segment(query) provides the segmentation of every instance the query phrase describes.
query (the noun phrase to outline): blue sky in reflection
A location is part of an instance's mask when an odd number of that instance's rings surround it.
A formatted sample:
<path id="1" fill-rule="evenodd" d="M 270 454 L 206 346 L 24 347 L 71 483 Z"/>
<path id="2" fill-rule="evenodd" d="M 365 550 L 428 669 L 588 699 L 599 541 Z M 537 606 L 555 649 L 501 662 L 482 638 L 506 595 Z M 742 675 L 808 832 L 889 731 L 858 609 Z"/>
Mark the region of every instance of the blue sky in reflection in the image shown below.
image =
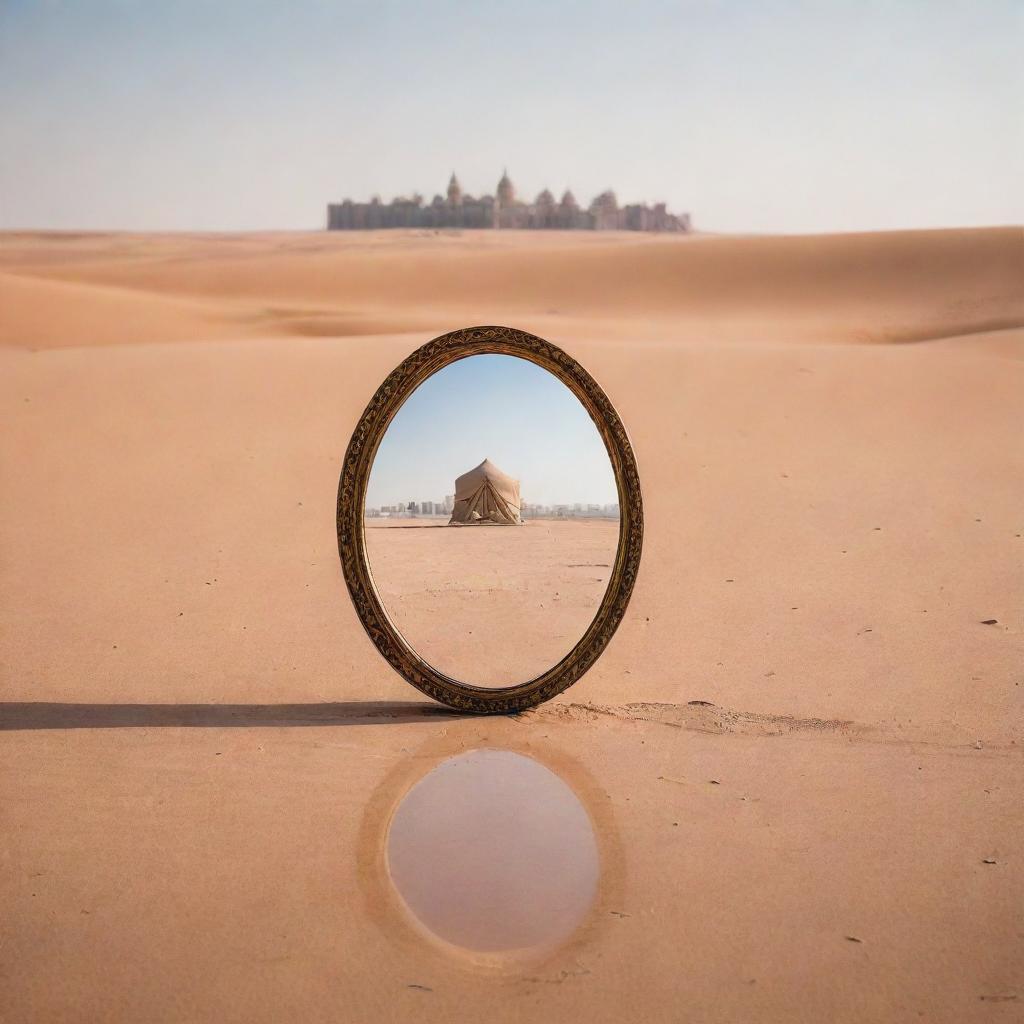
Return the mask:
<path id="1" fill-rule="evenodd" d="M 413 393 L 391 423 L 378 451 L 369 482 L 367 504 L 370 508 L 410 501 L 439 501 L 454 491 L 454 478 L 487 459 L 521 482 L 521 500 L 538 504 L 611 503 L 618 501 L 614 476 L 603 442 L 583 406 L 555 376 L 527 360 L 505 355 L 479 355 L 450 364 L 427 380 Z"/>

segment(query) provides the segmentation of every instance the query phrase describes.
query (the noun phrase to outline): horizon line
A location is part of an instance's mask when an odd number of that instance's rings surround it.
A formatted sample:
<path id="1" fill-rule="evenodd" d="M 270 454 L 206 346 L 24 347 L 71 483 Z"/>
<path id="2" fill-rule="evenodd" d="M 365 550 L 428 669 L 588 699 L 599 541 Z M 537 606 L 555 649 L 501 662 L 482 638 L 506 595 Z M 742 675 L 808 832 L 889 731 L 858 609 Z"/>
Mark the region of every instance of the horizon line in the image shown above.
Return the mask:
<path id="1" fill-rule="evenodd" d="M 187 227 L 169 228 L 160 227 L 132 228 L 83 226 L 79 227 L 60 227 L 0 226 L 0 235 L 101 236 L 120 235 L 171 236 L 309 235 L 337 235 L 378 233 L 394 236 L 404 233 L 423 235 L 478 233 L 497 234 L 561 234 L 578 236 L 585 233 L 574 229 L 558 228 L 535 228 L 423 227 L 371 228 L 345 232 L 332 231 L 322 226 L 301 227 L 191 228 Z M 620 234 L 632 237 L 654 235 L 664 238 L 689 239 L 698 236 L 729 238 L 800 238 L 964 231 L 1024 230 L 1024 219 L 1017 221 L 971 223 L 953 223 L 874 228 L 843 228 L 800 231 L 719 230 L 703 227 L 684 232 L 647 232 L 611 229 L 586 233 L 604 235 Z"/>

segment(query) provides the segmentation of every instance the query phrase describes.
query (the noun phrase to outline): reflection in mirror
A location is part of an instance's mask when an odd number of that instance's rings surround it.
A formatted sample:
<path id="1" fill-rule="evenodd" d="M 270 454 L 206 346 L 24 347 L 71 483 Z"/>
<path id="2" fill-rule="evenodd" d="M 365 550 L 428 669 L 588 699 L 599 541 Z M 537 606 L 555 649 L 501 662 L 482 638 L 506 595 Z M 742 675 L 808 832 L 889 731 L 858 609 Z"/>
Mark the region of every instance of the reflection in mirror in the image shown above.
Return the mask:
<path id="1" fill-rule="evenodd" d="M 595 898 L 599 874 L 599 856 L 591 819 L 573 790 L 548 768 L 528 757 L 505 750 L 483 749 L 450 758 L 432 770 L 409 791 L 392 817 L 386 845 L 389 875 L 409 911 L 430 932 L 452 945 L 480 952 L 528 950 L 552 946 L 568 938 L 585 917 Z"/>
<path id="2" fill-rule="evenodd" d="M 609 582 L 618 541 L 619 509 L 615 476 L 599 432 L 579 401 L 553 374 L 525 359 L 503 355 L 474 355 L 447 365 L 416 388 L 394 418 L 381 442 L 370 475 L 364 512 L 367 556 L 376 588 L 393 623 L 422 658 L 447 675 L 462 682 L 495 688 L 525 682 L 550 669 L 575 646 L 593 619 Z"/>

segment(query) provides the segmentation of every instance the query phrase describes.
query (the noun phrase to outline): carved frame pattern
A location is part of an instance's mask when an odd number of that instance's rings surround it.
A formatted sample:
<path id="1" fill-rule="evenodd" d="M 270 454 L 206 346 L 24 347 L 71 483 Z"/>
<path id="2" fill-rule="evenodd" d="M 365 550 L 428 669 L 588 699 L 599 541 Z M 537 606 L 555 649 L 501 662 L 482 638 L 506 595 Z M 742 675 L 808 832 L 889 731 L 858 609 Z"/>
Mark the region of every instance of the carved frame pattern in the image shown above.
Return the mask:
<path id="1" fill-rule="evenodd" d="M 624 616 L 639 570 L 643 536 L 643 514 L 641 488 L 634 453 L 622 422 L 602 388 L 578 362 L 557 346 L 523 331 L 501 326 L 481 326 L 454 331 L 433 339 L 410 354 L 385 378 L 358 421 L 346 452 L 339 482 L 336 522 L 340 558 L 345 581 L 361 623 L 384 659 L 409 683 L 432 698 L 459 711 L 483 714 L 518 713 L 548 700 L 574 684 L 601 655 Z M 620 511 L 620 527 L 615 561 L 601 604 L 585 633 L 567 655 L 540 676 L 526 682 L 498 689 L 463 683 L 442 673 L 420 656 L 391 621 L 376 590 L 367 557 L 364 528 L 365 497 L 371 468 L 380 442 L 395 415 L 414 390 L 430 376 L 457 360 L 480 354 L 503 354 L 524 358 L 550 371 L 578 398 L 594 422 L 607 450 L 617 482 Z"/>

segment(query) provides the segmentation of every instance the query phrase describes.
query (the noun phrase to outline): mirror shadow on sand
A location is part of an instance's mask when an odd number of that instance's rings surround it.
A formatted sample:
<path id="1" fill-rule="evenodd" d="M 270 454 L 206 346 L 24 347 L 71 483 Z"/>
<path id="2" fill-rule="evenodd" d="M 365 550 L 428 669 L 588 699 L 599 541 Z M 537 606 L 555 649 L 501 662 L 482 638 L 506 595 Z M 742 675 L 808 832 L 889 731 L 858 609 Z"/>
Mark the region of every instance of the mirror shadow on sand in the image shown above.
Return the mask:
<path id="1" fill-rule="evenodd" d="M 568 939 L 585 918 L 595 900 L 600 873 L 598 848 L 592 821 L 574 790 L 554 771 L 525 755 L 502 749 L 479 749 L 446 759 L 411 787 L 394 811 L 385 841 L 388 875 L 405 909 L 422 928 L 445 944 L 474 953 L 503 954 L 551 949 Z"/>
<path id="2" fill-rule="evenodd" d="M 388 427 L 372 467 L 364 512 L 367 555 L 375 586 L 392 622 L 421 657 L 442 672 L 465 683 L 496 688 L 526 682 L 557 664 L 579 641 L 595 615 L 610 579 L 618 542 L 619 510 L 616 479 L 600 434 L 580 402 L 556 376 L 525 359 L 504 355 L 475 355 L 447 365 L 417 388 Z"/>
<path id="3" fill-rule="evenodd" d="M 330 727 L 395 723 L 429 723 L 458 717 L 458 713 L 448 708 L 426 702 L 394 701 L 347 701 L 338 702 L 276 704 L 217 704 L 119 703 L 0 702 L 0 732 L 53 729 L 170 728 L 257 728 Z"/>

